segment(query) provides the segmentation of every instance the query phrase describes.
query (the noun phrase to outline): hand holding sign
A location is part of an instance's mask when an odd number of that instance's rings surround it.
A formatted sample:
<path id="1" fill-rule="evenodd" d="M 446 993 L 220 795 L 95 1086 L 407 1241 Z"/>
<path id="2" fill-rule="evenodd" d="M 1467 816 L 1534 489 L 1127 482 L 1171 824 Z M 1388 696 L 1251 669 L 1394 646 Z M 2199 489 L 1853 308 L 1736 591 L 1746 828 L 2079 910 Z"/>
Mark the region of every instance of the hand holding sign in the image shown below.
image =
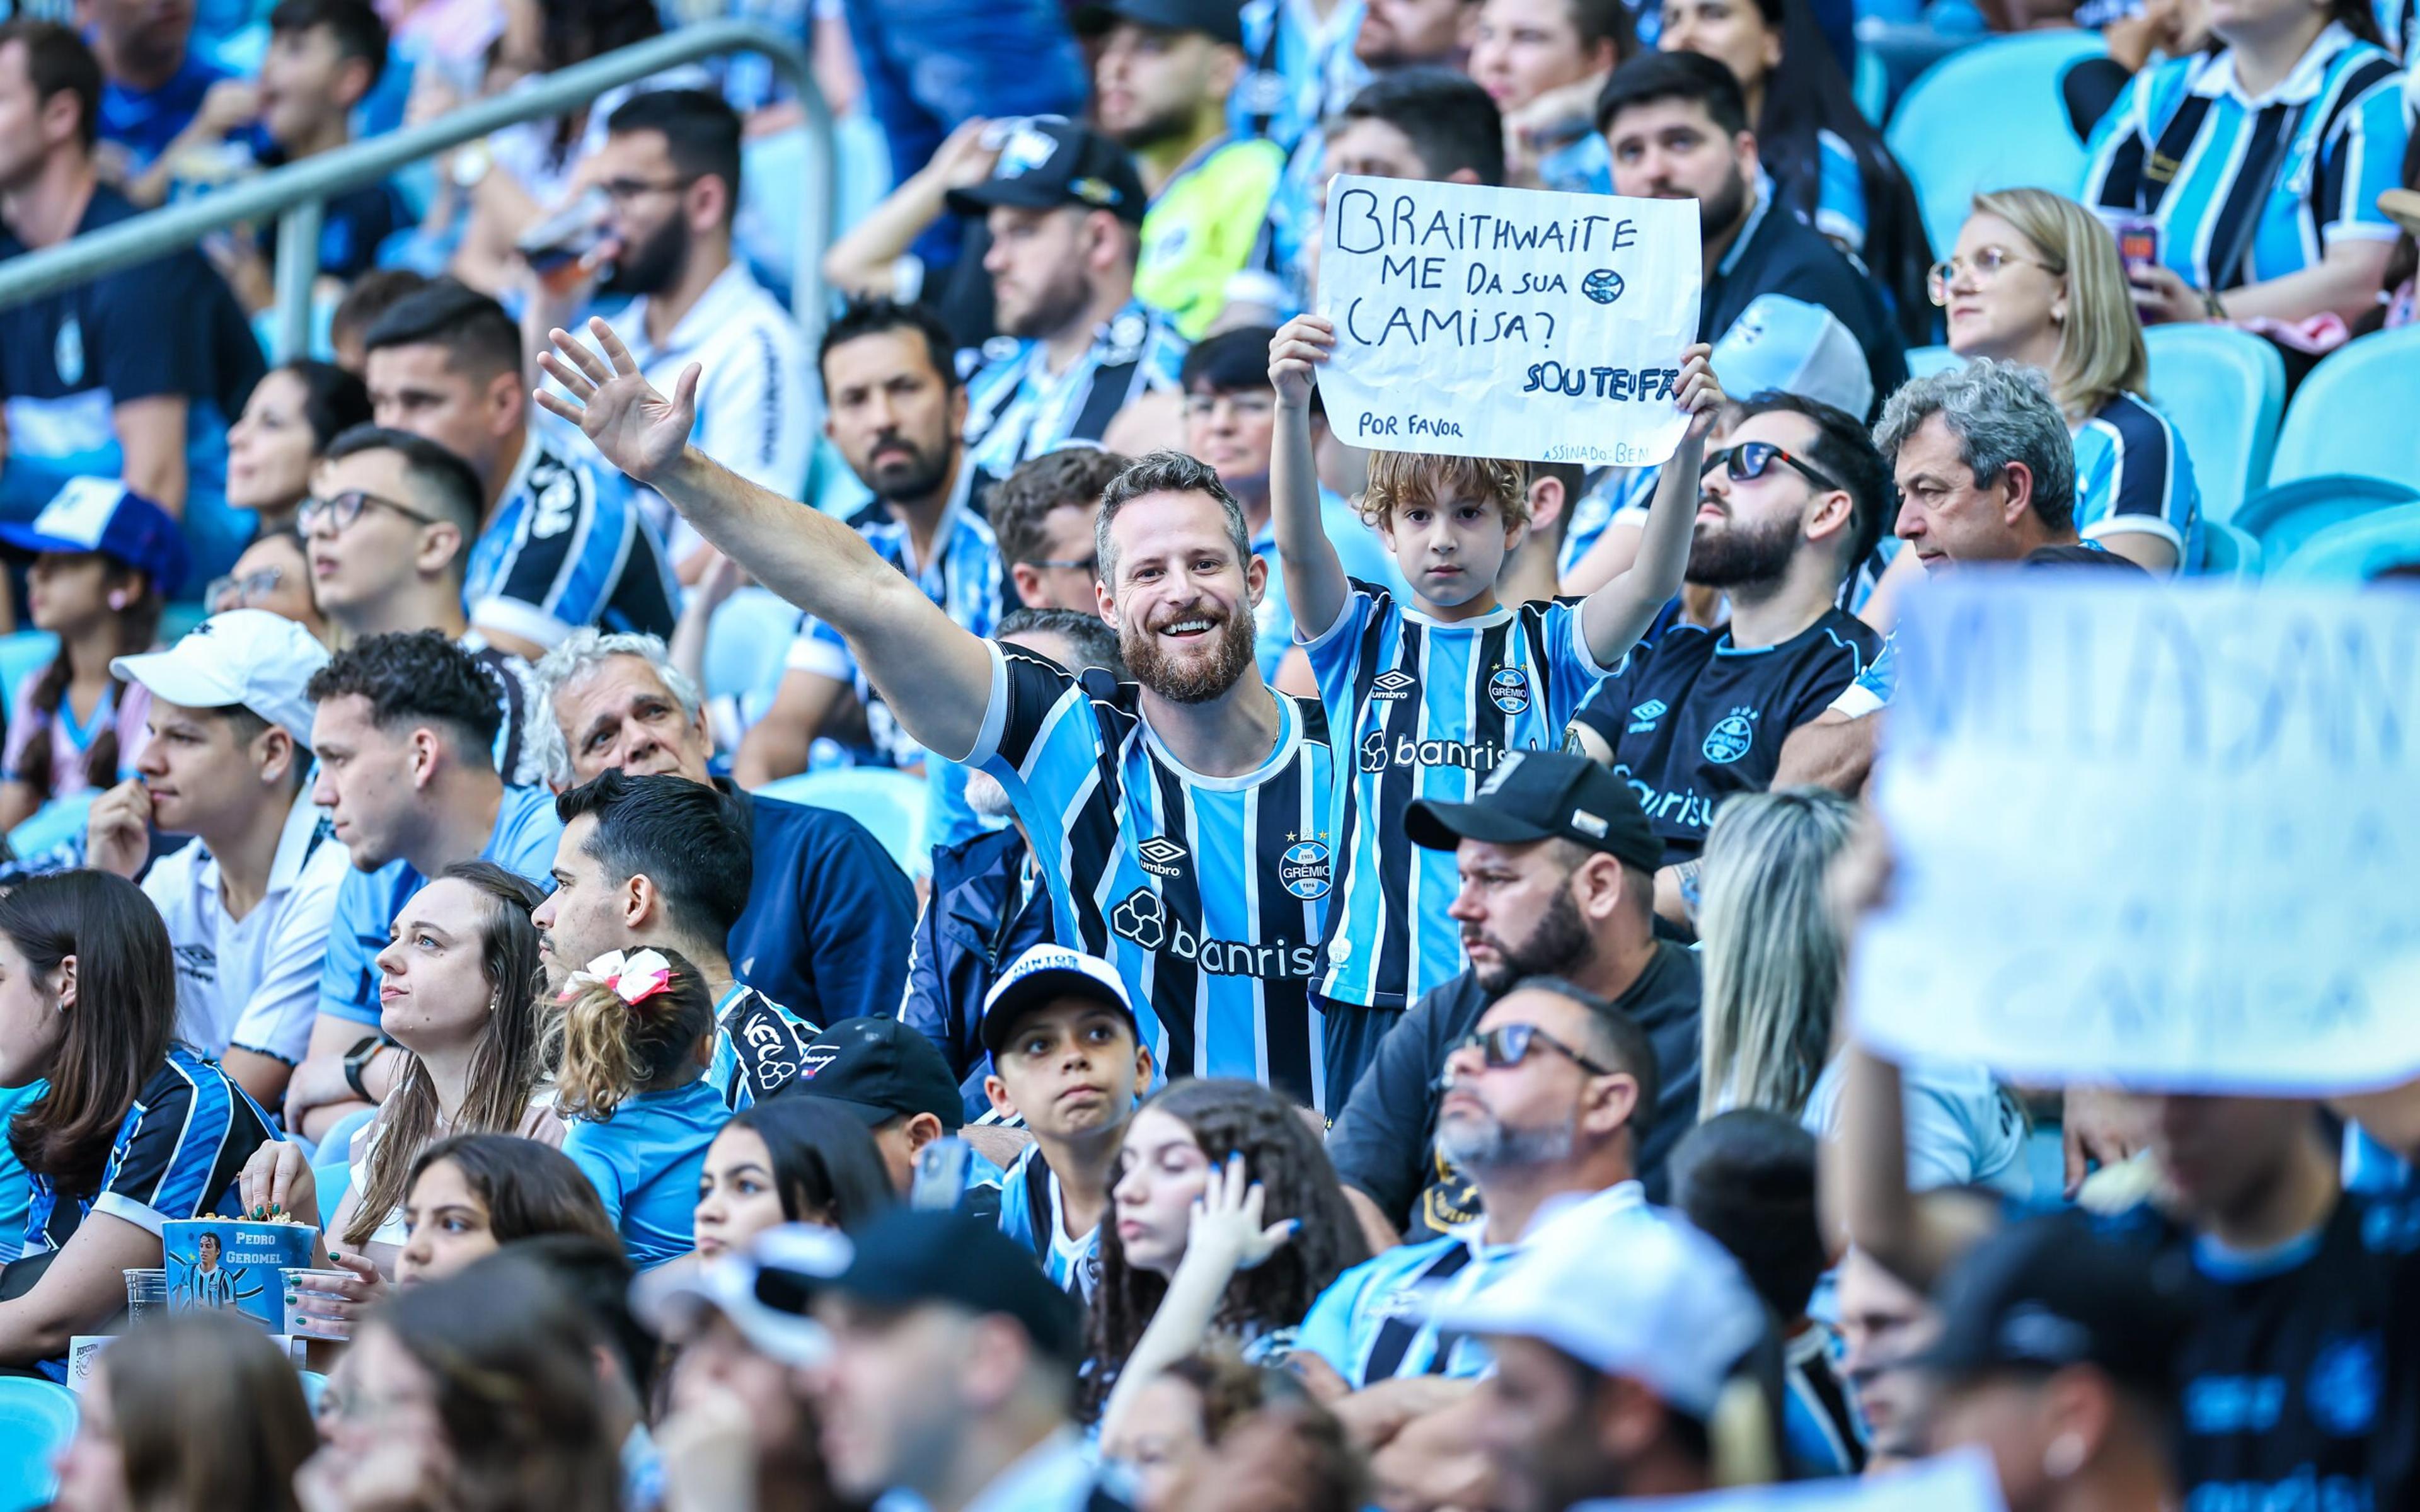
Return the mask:
<path id="1" fill-rule="evenodd" d="M 1271 344 L 1269 376 L 1279 406 L 1291 411 L 1307 408 L 1316 378 L 1316 367 L 1328 362 L 1336 344 L 1333 323 L 1317 315 L 1300 315 L 1288 321 L 1277 333 Z"/>
<path id="2" fill-rule="evenodd" d="M 1316 304 L 1335 345 L 1322 381 L 1325 406 L 1336 436 L 1355 445 L 1461 455 L 1643 466 L 1668 458 L 1688 423 L 1672 402 L 1682 397 L 1683 373 L 1672 355 L 1696 339 L 1702 276 L 1698 209 L 1693 204 L 1341 176 L 1331 183 Z"/>

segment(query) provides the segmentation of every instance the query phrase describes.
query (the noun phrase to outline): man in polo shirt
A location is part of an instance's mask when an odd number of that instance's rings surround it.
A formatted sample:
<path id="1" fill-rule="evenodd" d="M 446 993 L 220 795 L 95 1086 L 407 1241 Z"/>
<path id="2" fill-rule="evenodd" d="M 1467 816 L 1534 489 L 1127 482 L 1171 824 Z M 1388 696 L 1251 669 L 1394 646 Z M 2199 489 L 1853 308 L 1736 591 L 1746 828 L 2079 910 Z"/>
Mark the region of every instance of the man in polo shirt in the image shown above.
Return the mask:
<path id="1" fill-rule="evenodd" d="M 205 621 L 168 651 L 115 659 L 113 672 L 150 692 L 149 736 L 136 765 L 140 775 L 97 798 L 87 819 L 89 864 L 133 880 L 148 856 L 150 830 L 194 835 L 194 842 L 158 860 L 141 884 L 165 921 L 178 964 L 178 1037 L 216 1059 L 264 1107 L 280 1104 L 293 1069 L 308 1049 L 318 1009 L 320 967 L 340 887 L 350 870 L 346 851 L 326 833 L 307 787 L 313 705 L 304 689 L 329 656 L 300 624 L 262 610 L 238 608 Z"/>
<path id="2" fill-rule="evenodd" d="M 1848 328 L 1863 350 L 1875 394 L 1885 396 L 1908 378 L 1902 340 L 1872 281 L 1818 232 L 1778 208 L 1760 164 L 1740 86 L 1727 65 L 1695 54 L 1656 52 L 1637 56 L 1615 70 L 1598 101 L 1596 122 L 1609 147 L 1615 193 L 1625 196 L 1697 200 L 1701 211 L 1704 278 L 1699 340 L 1717 342 L 1760 294 L 1777 293 L 1827 308 Z"/>
<path id="3" fill-rule="evenodd" d="M 1699 1093 L 1699 978 L 1690 951 L 1654 936 L 1652 879 L 1663 849 L 1631 789 L 1597 762 L 1569 752 L 1523 752 L 1508 758 L 1466 805 L 1418 800 L 1406 812 L 1404 830 L 1419 845 L 1455 851 L 1464 887 L 1450 911 L 1460 924 L 1471 969 L 1420 999 L 1386 1036 L 1330 1132 L 1329 1148 L 1350 1199 L 1372 1230 L 1429 1239 L 1481 1215 L 1471 1174 L 1433 1156 L 1441 1128 L 1440 1068 L 1497 1000 L 1528 977 L 1555 977 L 1603 998 L 1643 1029 L 1655 1048 L 1655 1110 L 1629 1160 L 1652 1192 L 1660 1187 L 1665 1155 L 1694 1121 Z"/>

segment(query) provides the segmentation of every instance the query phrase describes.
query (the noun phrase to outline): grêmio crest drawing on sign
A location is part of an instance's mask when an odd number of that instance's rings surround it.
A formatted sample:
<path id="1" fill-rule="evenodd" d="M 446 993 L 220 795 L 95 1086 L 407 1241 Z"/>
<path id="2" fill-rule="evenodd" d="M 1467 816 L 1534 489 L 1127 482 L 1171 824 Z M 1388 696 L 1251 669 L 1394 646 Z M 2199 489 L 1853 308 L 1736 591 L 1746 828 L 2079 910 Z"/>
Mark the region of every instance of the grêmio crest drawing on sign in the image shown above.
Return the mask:
<path id="1" fill-rule="evenodd" d="M 1331 184 L 1315 309 L 1337 326 L 1338 347 L 1319 377 L 1324 406 L 1338 437 L 1363 447 L 1600 465 L 1649 465 L 1667 458 L 1687 424 L 1675 404 L 1683 347 L 1696 340 L 1702 282 L 1698 207 L 1689 203 L 1340 176 Z"/>

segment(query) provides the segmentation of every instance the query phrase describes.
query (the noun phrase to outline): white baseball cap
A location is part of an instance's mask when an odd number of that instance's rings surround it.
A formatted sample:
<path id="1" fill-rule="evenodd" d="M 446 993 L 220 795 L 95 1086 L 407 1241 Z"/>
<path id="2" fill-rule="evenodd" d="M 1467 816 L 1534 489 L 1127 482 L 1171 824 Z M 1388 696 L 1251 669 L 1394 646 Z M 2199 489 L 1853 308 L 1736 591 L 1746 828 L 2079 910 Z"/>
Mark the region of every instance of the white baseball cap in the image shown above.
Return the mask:
<path id="1" fill-rule="evenodd" d="M 1030 1008 L 1068 996 L 1093 999 L 1123 1014 L 1133 1025 L 1137 1017 L 1118 969 L 1103 959 L 1055 945 L 1036 945 L 1013 962 L 985 995 L 980 1031 L 984 1042 L 996 1056 L 1016 1016 Z"/>
<path id="2" fill-rule="evenodd" d="M 116 657 L 110 667 L 115 676 L 142 685 L 156 698 L 186 707 L 206 709 L 240 705 L 290 733 L 304 747 L 309 743 L 315 706 L 304 692 L 311 677 L 330 660 L 329 652 L 298 623 L 259 609 L 235 609 L 207 618 L 167 651 Z"/>
<path id="3" fill-rule="evenodd" d="M 784 1224 L 761 1233 L 745 1251 L 727 1254 L 702 1265 L 662 1267 L 641 1274 L 632 1284 L 630 1299 L 635 1317 L 657 1334 L 685 1337 L 709 1311 L 721 1314 L 759 1351 L 788 1365 L 812 1366 L 830 1357 L 830 1334 L 807 1313 L 814 1293 L 845 1271 L 854 1252 L 850 1242 L 837 1231 L 805 1224 Z"/>
<path id="4" fill-rule="evenodd" d="M 1775 391 L 1831 405 L 1862 421 L 1874 398 L 1874 386 L 1866 353 L 1843 323 L 1827 308 L 1786 296 L 1767 293 L 1754 299 L 1715 344 L 1710 362 L 1728 394 L 1744 400 L 1764 391 Z"/>
<path id="5" fill-rule="evenodd" d="M 1712 1413 L 1727 1380 L 1767 1328 L 1767 1314 L 1733 1259 L 1720 1244 L 1668 1211 L 1631 1204 L 1606 1212 L 1574 1211 L 1565 1222 L 1553 1222 L 1501 1275 L 1461 1304 L 1441 1308 L 1434 1320 L 1439 1331 L 1532 1338 L 1569 1354 L 1600 1373 L 1638 1381 L 1680 1411 L 1703 1420 Z"/>

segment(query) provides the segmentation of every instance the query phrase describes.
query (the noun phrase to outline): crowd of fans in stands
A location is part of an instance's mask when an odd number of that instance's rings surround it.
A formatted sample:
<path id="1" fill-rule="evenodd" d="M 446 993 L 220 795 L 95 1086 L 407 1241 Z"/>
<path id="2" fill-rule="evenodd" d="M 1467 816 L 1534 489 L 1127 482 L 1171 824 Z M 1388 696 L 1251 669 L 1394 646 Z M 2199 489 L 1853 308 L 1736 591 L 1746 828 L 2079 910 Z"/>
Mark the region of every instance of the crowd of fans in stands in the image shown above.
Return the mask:
<path id="1" fill-rule="evenodd" d="M 62 1380 L 71 1341 L 108 1334 L 58 1470 L 65 1508 L 778 1509 L 1526 1512 L 1730 1487 L 1912 1473 L 1971 1447 L 2012 1510 L 2417 1505 L 2420 1088 L 2312 1101 L 2009 1087 L 1980 1064 L 1890 1064 L 1859 1045 L 1842 1006 L 1856 921 L 1884 887 L 1883 841 L 1859 808 L 1893 697 L 1898 609 L 1934 573 L 2022 564 L 2141 585 L 2202 570 L 2207 532 L 2193 463 L 2151 381 L 2146 326 L 2220 321 L 2274 344 L 2293 382 L 2348 339 L 2412 321 L 2420 191 L 2410 0 L 2142 0 L 2064 88 L 2090 168 L 2082 182 L 1979 193 L 1952 246 L 1930 246 L 1914 185 L 1859 104 L 1856 10 L 1840 0 L 751 0 L 813 53 L 818 89 L 890 174 L 828 248 L 783 248 L 774 173 L 808 113 L 758 60 L 686 65 L 325 203 L 311 353 L 269 365 L 275 238 L 245 228 L 0 311 L 0 523 L 10 615 L 51 638 L 6 693 L 0 828 L 69 817 L 0 880 L 0 1370 Z M 727 8 L 630 0 L 85 0 L 0 8 L 0 264 L 453 109 Z M 1336 174 L 1697 202 L 1705 283 L 1692 344 L 1670 356 L 1686 434 L 1660 468 L 1357 450 L 1322 410 L 1321 221 Z M 163 1223 L 212 1213 L 311 1226 L 309 1374 L 249 1320 L 209 1312 L 127 1319 L 130 1274 L 162 1266 Z M 844 769 L 874 769 L 922 818 L 902 829 L 849 795 Z M 794 256 L 819 256 L 833 307 L 793 315 Z M 1943 37 L 1980 14 L 1932 0 Z"/>

